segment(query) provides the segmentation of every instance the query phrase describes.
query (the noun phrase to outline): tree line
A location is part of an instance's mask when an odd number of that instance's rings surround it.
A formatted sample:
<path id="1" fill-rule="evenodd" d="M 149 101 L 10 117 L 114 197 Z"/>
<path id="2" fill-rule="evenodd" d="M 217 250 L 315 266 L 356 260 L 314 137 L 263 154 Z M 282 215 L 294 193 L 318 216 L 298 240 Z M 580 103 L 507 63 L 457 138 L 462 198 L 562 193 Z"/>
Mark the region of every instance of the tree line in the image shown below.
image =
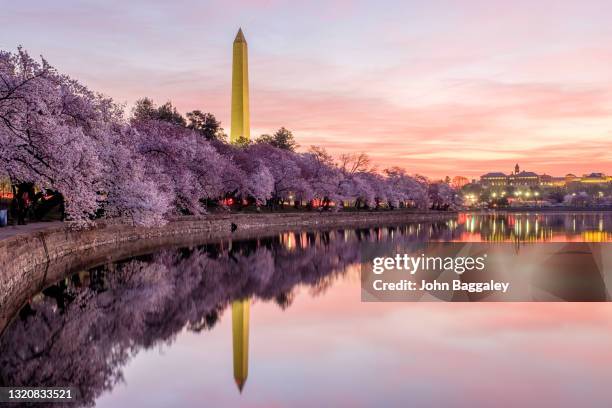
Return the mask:
<path id="1" fill-rule="evenodd" d="M 232 203 L 274 209 L 289 201 L 310 207 L 314 203 L 322 208 L 337 208 L 347 201 L 357 208 L 365 208 L 413 206 L 419 208 L 451 208 L 457 204 L 455 191 L 446 183 L 428 181 L 425 177 L 408 175 L 403 169 L 396 167 L 378 171 L 365 154 L 343 154 L 336 160 L 321 147 L 313 146 L 304 152 L 296 152 L 297 145 L 291 132 L 283 127 L 271 135 L 263 135 L 253 142 L 244 139 L 236 144 L 229 144 L 220 123 L 213 114 L 195 110 L 183 117 L 170 102 L 157 106 L 149 97 L 139 100 L 129 116 L 122 107 L 111 99 L 93 91 L 66 75 L 60 73 L 44 59 L 36 60 L 20 47 L 15 53 L 0 51 L 0 178 L 9 178 L 14 195 L 13 210 L 20 219 L 33 208 L 43 211 L 46 206 L 59 205 L 67 219 L 83 223 L 102 217 L 124 217 L 139 225 L 157 225 L 176 215 L 206 213 L 210 206 L 226 206 Z"/>

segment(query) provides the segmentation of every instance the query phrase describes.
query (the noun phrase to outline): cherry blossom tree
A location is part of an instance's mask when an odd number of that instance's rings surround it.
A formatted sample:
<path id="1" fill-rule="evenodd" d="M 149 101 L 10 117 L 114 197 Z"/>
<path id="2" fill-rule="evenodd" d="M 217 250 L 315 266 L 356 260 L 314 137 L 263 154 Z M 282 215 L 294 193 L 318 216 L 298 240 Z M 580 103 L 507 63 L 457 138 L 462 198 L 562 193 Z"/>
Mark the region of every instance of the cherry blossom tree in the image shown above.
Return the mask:
<path id="1" fill-rule="evenodd" d="M 289 200 L 299 202 L 317 199 L 326 207 L 343 200 L 353 200 L 357 207 L 376 208 L 384 205 L 394 208 L 410 204 L 420 208 L 428 208 L 431 202 L 435 208 L 456 208 L 455 191 L 447 184 L 431 183 L 421 176 L 408 176 L 403 170 L 395 168 L 379 173 L 371 164 L 367 154 L 342 154 L 337 163 L 323 148 L 313 147 L 307 152 L 295 152 L 285 144 L 243 142 L 233 146 L 209 134 L 220 125 L 211 115 L 195 111 L 189 115 L 189 125 L 170 102 L 158 107 L 146 98 L 138 101 L 132 120 L 126 121 L 123 109 L 110 99 L 94 93 L 76 81 L 59 73 L 43 59 L 39 63 L 19 48 L 16 53 L 0 52 L 0 176 L 9 178 L 14 190 L 16 211 L 22 220 L 31 203 L 59 196 L 68 219 L 83 224 L 100 217 L 121 217 L 139 225 L 158 225 L 177 215 L 206 213 L 208 202 L 219 202 L 230 197 L 258 205 L 266 203 L 273 208 Z M 290 132 L 282 129 L 284 140 L 290 140 Z"/>
<path id="2" fill-rule="evenodd" d="M 391 207 L 397 207 L 404 206 L 411 203 L 418 208 L 426 209 L 429 203 L 428 198 L 428 188 L 427 184 L 412 177 L 408 176 L 404 170 L 398 167 L 392 167 L 384 171 L 386 179 L 387 196 Z"/>
<path id="3" fill-rule="evenodd" d="M 206 211 L 202 204 L 202 200 L 221 198 L 226 190 L 224 182 L 224 174 L 232 165 L 229 159 L 221 154 L 206 140 L 193 130 L 160 120 L 148 120 L 140 121 L 136 120 L 132 122 L 135 150 L 144 158 L 146 173 L 159 185 L 160 190 L 171 195 L 174 199 L 173 211 L 177 213 L 202 214 Z"/>
<path id="4" fill-rule="evenodd" d="M 111 100 L 95 94 L 77 82 L 59 73 L 43 59 L 40 64 L 20 49 L 16 54 L 0 52 L 0 169 L 10 177 L 17 194 L 22 187 L 34 185 L 43 191 L 42 197 L 56 193 L 62 196 L 68 219 L 84 224 L 97 216 L 129 216 L 135 223 L 147 225 L 160 222 L 168 210 L 170 199 L 146 170 L 147 159 L 133 149 L 133 130 L 123 119 L 123 110 Z"/>
<path id="5" fill-rule="evenodd" d="M 309 200 L 313 198 L 313 192 L 309 183 L 303 178 L 301 170 L 296 160 L 296 154 L 290 151 L 274 147 L 265 143 L 256 143 L 245 148 L 242 153 L 244 156 L 242 162 L 251 161 L 267 168 L 273 180 L 270 200 L 273 208 L 284 200 L 289 200 L 291 195 L 295 195 L 298 200 Z"/>
<path id="6" fill-rule="evenodd" d="M 223 181 L 225 188 L 225 196 L 232 197 L 242 200 L 253 200 L 256 205 L 261 205 L 266 203 L 272 196 L 272 192 L 274 188 L 274 178 L 271 172 L 262 160 L 252 158 L 246 151 L 246 147 L 230 145 L 222 142 L 217 142 L 215 146 L 218 152 L 230 161 L 231 165 L 225 169 L 223 176 Z"/>
<path id="7" fill-rule="evenodd" d="M 20 48 L 15 54 L 0 52 L 0 164 L 3 173 L 8 174 L 19 198 L 19 187 L 34 184 L 44 190 L 60 191 L 64 198 L 68 215 L 75 219 L 81 219 L 95 212 L 98 207 L 98 195 L 99 175 L 103 166 L 96 152 L 96 143 L 91 143 L 87 130 L 81 125 L 89 124 L 95 127 L 99 118 L 95 108 L 104 102 L 76 83 L 58 73 L 44 60 L 37 62 Z"/>
<path id="8" fill-rule="evenodd" d="M 335 165 L 333 158 L 322 147 L 312 146 L 307 153 L 299 154 L 296 157 L 296 162 L 301 171 L 302 178 L 309 184 L 314 198 L 321 200 L 323 206 L 328 207 L 332 201 L 338 201 L 342 198 L 339 192 L 338 187 L 343 177 L 342 173 L 339 168 Z"/>
<path id="9" fill-rule="evenodd" d="M 461 204 L 459 196 L 453 188 L 448 184 L 444 182 L 439 182 L 435 183 L 431 183 L 429 186 L 429 196 L 432 203 L 432 208 L 439 210 L 441 209 L 446 210 L 451 209 L 455 209 Z"/>

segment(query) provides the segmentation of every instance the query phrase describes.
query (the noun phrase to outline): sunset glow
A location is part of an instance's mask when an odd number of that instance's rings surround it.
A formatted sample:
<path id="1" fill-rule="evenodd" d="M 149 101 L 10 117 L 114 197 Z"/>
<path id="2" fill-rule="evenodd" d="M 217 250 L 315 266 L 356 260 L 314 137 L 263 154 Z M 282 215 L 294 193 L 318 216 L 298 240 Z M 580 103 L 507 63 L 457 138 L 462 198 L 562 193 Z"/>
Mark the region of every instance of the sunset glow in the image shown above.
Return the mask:
<path id="1" fill-rule="evenodd" d="M 432 177 L 463 175 L 471 179 L 489 171 L 510 172 L 517 161 L 526 170 L 557 175 L 597 172 L 612 173 L 612 69 L 612 3 L 601 1 L 571 2 L 481 1 L 449 2 L 356 2 L 341 0 L 304 3 L 269 0 L 229 2 L 148 2 L 92 1 L 75 8 L 72 2 L 45 2 L 7 3 L 0 24 L 3 28 L 0 49 L 13 50 L 20 44 L 33 55 L 41 54 L 62 72 L 130 107 L 136 99 L 148 96 L 161 103 L 171 100 L 182 113 L 196 108 L 216 114 L 229 134 L 230 117 L 232 42 L 239 26 L 249 41 L 251 108 L 251 135 L 270 133 L 283 126 L 292 130 L 303 150 L 314 144 L 326 147 L 332 154 L 366 151 L 380 168 L 396 165 Z"/>

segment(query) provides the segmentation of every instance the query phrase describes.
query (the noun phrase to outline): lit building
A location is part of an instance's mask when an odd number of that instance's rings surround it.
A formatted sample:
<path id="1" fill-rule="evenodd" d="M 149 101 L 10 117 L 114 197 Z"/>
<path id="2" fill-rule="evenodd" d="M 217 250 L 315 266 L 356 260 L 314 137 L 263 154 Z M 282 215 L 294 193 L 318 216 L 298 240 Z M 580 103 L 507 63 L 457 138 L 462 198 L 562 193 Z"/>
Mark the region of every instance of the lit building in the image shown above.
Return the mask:
<path id="1" fill-rule="evenodd" d="M 580 180 L 580 178 L 573 174 L 569 173 L 565 176 L 565 183 L 567 184 L 572 182 L 576 182 Z"/>
<path id="2" fill-rule="evenodd" d="M 480 177 L 481 184 L 491 187 L 497 187 L 506 186 L 508 183 L 508 176 L 501 172 L 490 172 Z"/>
<path id="3" fill-rule="evenodd" d="M 566 182 L 565 177 L 557 177 L 546 174 L 541 174 L 540 176 L 539 174 L 540 182 L 540 186 L 545 187 L 560 187 L 565 186 Z"/>
<path id="4" fill-rule="evenodd" d="M 527 186 L 531 187 L 540 185 L 540 177 L 534 172 L 521 171 L 518 162 L 515 166 L 514 171 L 507 175 L 501 172 L 492 172 L 481 176 L 481 182 L 484 186 L 491 187 L 520 186 Z"/>
<path id="5" fill-rule="evenodd" d="M 512 174 L 508 176 L 508 184 L 512 186 L 525 186 L 534 187 L 540 185 L 540 178 L 536 173 L 532 172 L 523 171 L 518 173 Z"/>
<path id="6" fill-rule="evenodd" d="M 581 183 L 597 184 L 601 184 L 605 183 L 612 182 L 612 176 L 607 176 L 603 173 L 590 173 L 592 174 L 584 175 L 580 180 Z"/>
<path id="7" fill-rule="evenodd" d="M 594 173 L 586 174 L 581 177 L 575 175 L 570 172 L 563 177 L 556 177 L 545 174 L 539 175 L 537 173 L 528 171 L 520 171 L 520 166 L 516 164 L 514 171 L 507 175 L 501 172 L 492 172 L 484 174 L 480 178 L 480 184 L 485 187 L 504 187 L 508 186 L 519 187 L 562 187 L 572 183 L 601 184 L 612 183 L 612 176 L 608 176 L 603 173 Z"/>

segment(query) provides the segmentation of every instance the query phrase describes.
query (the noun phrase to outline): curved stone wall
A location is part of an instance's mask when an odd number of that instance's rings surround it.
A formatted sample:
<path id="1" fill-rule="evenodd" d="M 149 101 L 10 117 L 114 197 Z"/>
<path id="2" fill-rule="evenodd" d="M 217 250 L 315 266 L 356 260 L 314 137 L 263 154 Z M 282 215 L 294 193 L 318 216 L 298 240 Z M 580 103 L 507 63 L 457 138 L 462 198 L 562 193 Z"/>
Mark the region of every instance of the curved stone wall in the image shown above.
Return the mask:
<path id="1" fill-rule="evenodd" d="M 160 227 L 149 228 L 137 227 L 118 222 L 102 221 L 87 229 L 74 229 L 68 224 L 24 235 L 18 235 L 0 241 L 0 333 L 6 324 L 26 301 L 47 286 L 64 277 L 67 273 L 140 254 L 150 253 L 159 248 L 168 246 L 181 247 L 195 245 L 230 238 L 240 239 L 263 234 L 271 234 L 288 230 L 385 225 L 384 224 L 442 220 L 454 217 L 455 213 L 400 211 L 382 212 L 243 214 L 212 215 L 203 217 L 183 217 Z M 231 226 L 233 222 L 237 228 L 232 232 Z"/>

